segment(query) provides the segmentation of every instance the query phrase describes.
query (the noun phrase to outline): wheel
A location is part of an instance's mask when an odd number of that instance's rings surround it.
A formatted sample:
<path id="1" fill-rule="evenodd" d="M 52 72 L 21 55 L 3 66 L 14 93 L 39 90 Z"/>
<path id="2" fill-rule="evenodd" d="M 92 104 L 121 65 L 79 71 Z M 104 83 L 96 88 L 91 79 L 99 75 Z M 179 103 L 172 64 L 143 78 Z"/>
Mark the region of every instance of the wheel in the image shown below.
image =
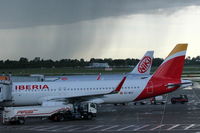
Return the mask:
<path id="1" fill-rule="evenodd" d="M 177 103 L 175 101 L 171 101 L 172 105 L 173 104 Z"/>
<path id="2" fill-rule="evenodd" d="M 59 121 L 64 121 L 65 119 L 63 114 L 60 114 L 59 117 Z"/>
<path id="3" fill-rule="evenodd" d="M 56 122 L 64 121 L 65 119 L 63 115 L 61 114 L 56 114 L 52 116 L 51 119 L 52 120 Z"/>
<path id="4" fill-rule="evenodd" d="M 88 120 L 91 120 L 93 118 L 92 115 L 93 114 L 88 114 L 87 117 Z"/>
<path id="5" fill-rule="evenodd" d="M 141 106 L 142 105 L 146 104 L 144 102 L 140 102 Z"/>
<path id="6" fill-rule="evenodd" d="M 125 104 L 127 103 L 122 103 L 123 106 L 127 105 Z"/>
<path id="7" fill-rule="evenodd" d="M 20 119 L 16 122 L 19 124 L 20 124 L 20 125 L 25 123 L 25 120 L 24 119 Z"/>

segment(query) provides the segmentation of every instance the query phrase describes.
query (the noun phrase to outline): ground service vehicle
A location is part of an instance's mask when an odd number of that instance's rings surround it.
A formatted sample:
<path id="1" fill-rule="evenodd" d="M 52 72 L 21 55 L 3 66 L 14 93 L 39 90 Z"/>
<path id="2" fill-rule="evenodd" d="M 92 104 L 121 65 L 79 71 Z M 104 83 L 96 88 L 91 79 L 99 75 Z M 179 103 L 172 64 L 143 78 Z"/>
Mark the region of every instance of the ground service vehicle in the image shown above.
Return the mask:
<path id="1" fill-rule="evenodd" d="M 183 103 L 188 102 L 188 98 L 187 95 L 180 95 L 179 97 L 175 97 L 171 98 L 171 103 L 173 104 L 178 103 L 185 104 Z"/>
<path id="2" fill-rule="evenodd" d="M 150 100 L 151 104 L 165 104 L 166 102 L 166 101 L 163 96 L 155 96 L 157 97 L 152 97 Z"/>
<path id="3" fill-rule="evenodd" d="M 71 104 L 55 106 L 33 106 L 15 107 L 5 107 L 3 113 L 3 124 L 24 124 L 26 119 L 31 118 L 47 118 L 53 121 L 61 121 L 75 119 L 91 119 L 94 117 L 96 117 L 97 110 L 96 108 L 96 104 L 90 103 L 83 103 L 79 104 Z"/>

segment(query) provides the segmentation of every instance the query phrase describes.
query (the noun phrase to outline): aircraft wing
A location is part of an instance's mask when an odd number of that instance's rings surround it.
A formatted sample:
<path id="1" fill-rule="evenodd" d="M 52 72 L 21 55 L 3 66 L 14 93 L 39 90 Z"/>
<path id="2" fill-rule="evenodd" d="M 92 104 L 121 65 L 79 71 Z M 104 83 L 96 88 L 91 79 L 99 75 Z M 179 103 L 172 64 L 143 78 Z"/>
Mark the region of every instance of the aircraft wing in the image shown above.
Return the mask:
<path id="1" fill-rule="evenodd" d="M 115 89 L 109 92 L 101 93 L 91 94 L 87 93 L 89 94 L 81 94 L 77 95 L 77 94 L 73 96 L 74 95 L 70 96 L 48 96 L 41 99 L 39 100 L 46 103 L 47 102 L 67 102 L 72 103 L 84 101 L 90 101 L 91 99 L 98 98 L 102 97 L 109 94 L 115 94 L 119 92 L 120 92 L 121 89 L 126 79 L 126 75 L 120 82 Z"/>

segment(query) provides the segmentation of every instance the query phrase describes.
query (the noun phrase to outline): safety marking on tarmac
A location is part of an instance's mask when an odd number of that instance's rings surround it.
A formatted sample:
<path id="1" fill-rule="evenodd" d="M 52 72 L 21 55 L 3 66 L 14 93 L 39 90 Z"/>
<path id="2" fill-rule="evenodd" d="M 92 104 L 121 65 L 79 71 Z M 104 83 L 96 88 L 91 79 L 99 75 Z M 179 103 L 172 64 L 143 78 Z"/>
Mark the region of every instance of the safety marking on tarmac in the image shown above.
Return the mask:
<path id="1" fill-rule="evenodd" d="M 50 131 L 56 130 L 61 128 L 65 128 L 69 126 L 62 127 L 64 126 L 60 126 L 56 125 L 54 126 L 47 126 L 43 128 L 36 129 L 35 131 L 49 131 L 52 130 Z"/>
<path id="2" fill-rule="evenodd" d="M 48 126 L 33 126 L 35 127 L 30 127 L 26 129 L 28 130 L 32 130 L 39 131 L 43 131 L 45 129 L 52 129 L 56 127 L 57 126 L 50 126 L 52 127 Z"/>
<path id="3" fill-rule="evenodd" d="M 67 126 L 56 129 L 50 131 L 59 131 L 68 129 L 74 127 L 74 125 L 70 125 L 72 126 Z"/>
<path id="4" fill-rule="evenodd" d="M 87 129 L 87 131 L 95 130 L 104 126 L 105 125 L 100 125 L 98 126 L 97 126 Z"/>
<path id="5" fill-rule="evenodd" d="M 117 130 L 117 131 L 121 131 L 132 127 L 136 125 L 130 125 L 125 127 L 124 127 Z"/>
<path id="6" fill-rule="evenodd" d="M 99 131 L 105 131 L 119 126 L 120 125 L 115 125 L 101 130 Z"/>
<path id="7" fill-rule="evenodd" d="M 95 132 L 112 132 L 116 131 L 121 132 L 130 131 L 134 132 L 141 131 L 147 132 L 160 131 L 199 131 L 200 129 L 200 124 L 144 124 L 126 125 L 67 125 L 61 124 L 63 125 L 56 125 L 48 126 L 50 125 L 38 126 L 0 126 L 0 130 L 2 128 L 6 128 L 10 129 L 10 128 L 18 130 L 23 130 L 36 131 L 57 132 Z"/>
<path id="8" fill-rule="evenodd" d="M 165 129 L 169 131 L 179 126 L 181 125 L 179 124 L 177 124 L 167 129 Z"/>
<path id="9" fill-rule="evenodd" d="M 149 126 L 150 125 L 145 125 L 143 126 L 142 126 L 133 130 L 133 131 L 137 131 Z"/>
<path id="10" fill-rule="evenodd" d="M 77 128 L 73 128 L 66 131 L 71 132 L 76 130 L 83 131 L 78 129 L 84 128 L 82 127 L 75 127 Z"/>
<path id="11" fill-rule="evenodd" d="M 163 125 L 163 123 L 162 125 L 159 125 L 149 130 L 152 131 L 160 128 L 165 125 Z"/>
<path id="12" fill-rule="evenodd" d="M 190 125 L 183 130 L 187 130 L 196 125 L 194 124 L 192 124 Z"/>

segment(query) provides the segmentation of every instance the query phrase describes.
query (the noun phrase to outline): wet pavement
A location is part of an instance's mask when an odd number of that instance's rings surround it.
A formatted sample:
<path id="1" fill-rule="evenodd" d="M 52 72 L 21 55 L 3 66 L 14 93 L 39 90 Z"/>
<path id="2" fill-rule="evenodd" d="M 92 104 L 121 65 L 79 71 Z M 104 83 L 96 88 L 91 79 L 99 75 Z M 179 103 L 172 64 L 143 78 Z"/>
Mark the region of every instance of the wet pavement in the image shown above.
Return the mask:
<path id="1" fill-rule="evenodd" d="M 52 122 L 48 120 L 42 120 L 38 119 L 32 120 L 27 120 L 25 125 L 4 125 L 0 124 L 0 133 L 45 133 L 54 132 L 58 133 L 69 132 L 89 132 L 87 133 L 98 132 L 137 132 L 164 133 L 166 132 L 175 133 L 179 132 L 184 133 L 200 133 L 200 89 L 199 84 L 195 83 L 193 88 L 185 89 L 180 89 L 167 95 L 167 103 L 163 105 L 151 105 L 148 100 L 146 105 L 134 105 L 132 102 L 127 105 L 121 105 L 115 106 L 111 104 L 104 105 L 98 106 L 98 113 L 96 118 L 92 120 L 77 120 L 62 122 Z M 178 96 L 181 94 L 188 94 L 189 102 L 185 104 L 176 103 L 178 104 L 171 104 L 170 101 L 171 97 Z"/>

